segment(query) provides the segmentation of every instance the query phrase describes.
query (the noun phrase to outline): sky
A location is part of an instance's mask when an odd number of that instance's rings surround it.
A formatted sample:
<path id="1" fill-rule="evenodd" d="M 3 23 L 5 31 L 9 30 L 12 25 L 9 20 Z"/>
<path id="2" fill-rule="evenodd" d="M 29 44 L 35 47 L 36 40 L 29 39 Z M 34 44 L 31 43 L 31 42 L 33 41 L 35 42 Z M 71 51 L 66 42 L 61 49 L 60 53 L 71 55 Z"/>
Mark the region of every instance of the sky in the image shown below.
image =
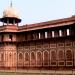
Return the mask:
<path id="1" fill-rule="evenodd" d="M 47 21 L 59 19 L 63 18 L 72 17 L 70 16 L 75 15 L 75 0 L 12 0 L 13 6 L 19 13 L 19 15 L 22 20 L 21 25 L 30 24 L 38 23 Z M 1 0 L 0 3 L 0 17 L 2 17 L 3 11 L 10 6 L 11 0 Z"/>

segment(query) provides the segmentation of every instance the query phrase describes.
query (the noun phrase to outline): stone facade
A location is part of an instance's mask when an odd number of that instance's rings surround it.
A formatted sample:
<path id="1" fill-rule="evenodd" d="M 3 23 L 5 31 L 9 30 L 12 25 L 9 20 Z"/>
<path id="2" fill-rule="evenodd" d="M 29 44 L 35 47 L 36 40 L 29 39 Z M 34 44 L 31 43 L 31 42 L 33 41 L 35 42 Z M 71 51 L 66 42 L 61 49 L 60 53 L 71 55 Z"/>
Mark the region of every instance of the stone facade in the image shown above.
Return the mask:
<path id="1" fill-rule="evenodd" d="M 13 25 L 8 25 L 0 26 L 0 66 L 1 70 L 2 68 L 9 69 L 13 69 L 11 68 L 17 69 L 21 68 L 22 69 L 58 69 L 56 68 L 61 69 L 66 69 L 75 68 L 75 28 L 74 30 L 75 26 L 75 17 L 69 17 L 71 18 L 67 18 L 59 20 L 52 21 L 41 23 L 34 24 L 28 25 L 19 26 Z"/>

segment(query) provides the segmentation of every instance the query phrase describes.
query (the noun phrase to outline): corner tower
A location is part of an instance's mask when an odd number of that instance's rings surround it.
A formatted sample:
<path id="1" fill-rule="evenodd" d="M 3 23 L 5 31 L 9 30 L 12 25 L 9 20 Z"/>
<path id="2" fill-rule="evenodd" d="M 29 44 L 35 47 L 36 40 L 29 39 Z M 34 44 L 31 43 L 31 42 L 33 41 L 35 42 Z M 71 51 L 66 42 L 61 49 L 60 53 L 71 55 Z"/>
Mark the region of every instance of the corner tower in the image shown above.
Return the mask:
<path id="1" fill-rule="evenodd" d="M 18 15 L 17 11 L 12 7 L 12 2 L 9 8 L 8 6 L 8 8 L 4 10 L 3 15 L 2 19 L 1 17 L 0 20 L 2 23 L 3 21 L 2 31 L 0 33 L 0 39 L 1 37 L 0 46 L 0 54 L 1 58 L 0 62 L 1 60 L 0 65 L 1 63 L 0 68 L 4 68 L 9 69 L 16 68 L 17 66 L 17 52 L 16 41 L 17 41 L 16 37 L 18 29 L 18 23 L 22 22 L 21 21 L 21 20 Z"/>

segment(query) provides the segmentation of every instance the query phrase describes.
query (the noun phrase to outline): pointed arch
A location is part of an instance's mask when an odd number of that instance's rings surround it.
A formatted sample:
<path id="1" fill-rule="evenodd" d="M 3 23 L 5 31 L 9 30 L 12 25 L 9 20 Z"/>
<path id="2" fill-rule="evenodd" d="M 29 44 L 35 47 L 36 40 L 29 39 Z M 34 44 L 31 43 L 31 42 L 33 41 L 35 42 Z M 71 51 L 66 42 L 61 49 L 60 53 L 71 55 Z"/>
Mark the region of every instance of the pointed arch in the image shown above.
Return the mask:
<path id="1" fill-rule="evenodd" d="M 1 60 L 1 52 L 0 54 L 0 62 Z"/>
<path id="2" fill-rule="evenodd" d="M 42 65 L 42 56 L 43 56 L 41 51 L 38 51 L 36 55 L 36 61 L 37 65 Z"/>
<path id="3" fill-rule="evenodd" d="M 43 53 L 43 61 L 44 65 L 49 65 L 49 53 L 46 49 Z"/>
<path id="4" fill-rule="evenodd" d="M 29 53 L 27 52 L 25 52 L 25 61 L 29 61 L 30 59 Z"/>
<path id="5" fill-rule="evenodd" d="M 59 61 L 63 61 L 64 59 L 64 51 L 63 50 L 59 50 L 58 53 L 58 59 Z"/>
<path id="6" fill-rule="evenodd" d="M 16 61 L 17 57 L 17 53 L 15 53 L 17 52 L 13 53 L 13 59 L 15 59 Z"/>
<path id="7" fill-rule="evenodd" d="M 30 54 L 30 66 L 34 67 L 36 63 L 36 54 L 33 50 Z"/>
<path id="8" fill-rule="evenodd" d="M 51 53 L 51 61 L 56 61 L 57 57 L 56 52 L 56 50 L 52 50 Z"/>
<path id="9" fill-rule="evenodd" d="M 10 57 L 12 57 L 12 53 L 10 51 L 9 55 L 9 59 L 13 59 Z"/>
<path id="10" fill-rule="evenodd" d="M 1 61 L 5 60 L 4 59 L 4 55 L 5 54 L 1 53 Z"/>
<path id="11" fill-rule="evenodd" d="M 66 60 L 68 61 L 72 61 L 73 57 L 72 50 L 67 50 L 66 53 Z"/>
<path id="12" fill-rule="evenodd" d="M 30 55 L 31 60 L 35 60 L 36 59 L 35 56 L 35 52 L 31 52 Z"/>
<path id="13" fill-rule="evenodd" d="M 23 53 L 21 51 L 18 55 L 18 59 L 21 60 L 23 59 Z"/>

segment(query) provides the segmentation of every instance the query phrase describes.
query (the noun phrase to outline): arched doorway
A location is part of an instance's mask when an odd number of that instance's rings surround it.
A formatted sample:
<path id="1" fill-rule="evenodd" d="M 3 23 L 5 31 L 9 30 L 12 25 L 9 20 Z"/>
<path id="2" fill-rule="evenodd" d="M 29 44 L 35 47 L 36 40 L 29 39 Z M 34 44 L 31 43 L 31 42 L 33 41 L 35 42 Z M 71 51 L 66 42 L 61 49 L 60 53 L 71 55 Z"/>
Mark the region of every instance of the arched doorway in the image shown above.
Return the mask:
<path id="1" fill-rule="evenodd" d="M 49 52 L 48 51 L 44 51 L 43 54 L 43 64 L 44 66 L 48 66 L 49 64 Z"/>
<path id="2" fill-rule="evenodd" d="M 18 54 L 18 68 L 23 68 L 23 62 L 24 64 L 23 57 L 24 59 L 23 54 L 22 52 L 21 52 L 19 53 Z"/>
<path id="3" fill-rule="evenodd" d="M 58 53 L 58 61 L 64 61 L 64 51 L 63 50 L 59 50 Z"/>
<path id="4" fill-rule="evenodd" d="M 25 61 L 29 61 L 30 60 L 29 53 L 27 51 L 25 54 Z"/>
<path id="5" fill-rule="evenodd" d="M 37 53 L 36 60 L 37 66 L 42 66 L 42 52 L 40 51 L 38 52 Z"/>
<path id="6" fill-rule="evenodd" d="M 58 53 L 58 66 L 66 66 L 65 65 L 65 59 L 64 50 L 59 50 Z M 61 67 L 61 68 L 62 68 L 63 67 Z"/>
<path id="7" fill-rule="evenodd" d="M 17 53 L 15 51 L 13 54 L 13 67 L 16 68 L 17 66 Z"/>
<path id="8" fill-rule="evenodd" d="M 67 50 L 66 53 L 66 61 L 72 61 L 73 57 L 72 56 L 72 51 L 71 50 Z"/>
<path id="9" fill-rule="evenodd" d="M 57 55 L 56 50 L 52 50 L 51 53 L 51 59 L 50 57 L 51 61 L 50 60 L 51 64 L 49 65 L 53 66 L 57 66 Z"/>
<path id="10" fill-rule="evenodd" d="M 4 59 L 4 56 L 2 52 L 1 54 L 1 61 L 5 60 Z"/>
<path id="11" fill-rule="evenodd" d="M 31 52 L 30 55 L 30 64 L 31 66 L 35 66 L 36 64 L 36 57 L 35 52 Z"/>
<path id="12" fill-rule="evenodd" d="M 12 56 L 13 58 L 12 52 L 9 52 L 8 59 L 8 63 L 9 67 L 12 67 L 13 65 L 13 61 L 11 60 L 13 60 Z"/>
<path id="13" fill-rule="evenodd" d="M 31 65 L 29 65 L 30 63 L 30 56 L 29 52 L 25 52 L 24 57 L 25 55 L 24 62 L 24 66 L 27 67 Z"/>
<path id="14" fill-rule="evenodd" d="M 19 53 L 19 58 L 18 56 L 20 62 L 21 61 L 23 60 L 23 54 L 21 53 Z"/>
<path id="15" fill-rule="evenodd" d="M 72 50 L 67 50 L 66 53 L 66 66 L 73 66 L 73 55 Z"/>

